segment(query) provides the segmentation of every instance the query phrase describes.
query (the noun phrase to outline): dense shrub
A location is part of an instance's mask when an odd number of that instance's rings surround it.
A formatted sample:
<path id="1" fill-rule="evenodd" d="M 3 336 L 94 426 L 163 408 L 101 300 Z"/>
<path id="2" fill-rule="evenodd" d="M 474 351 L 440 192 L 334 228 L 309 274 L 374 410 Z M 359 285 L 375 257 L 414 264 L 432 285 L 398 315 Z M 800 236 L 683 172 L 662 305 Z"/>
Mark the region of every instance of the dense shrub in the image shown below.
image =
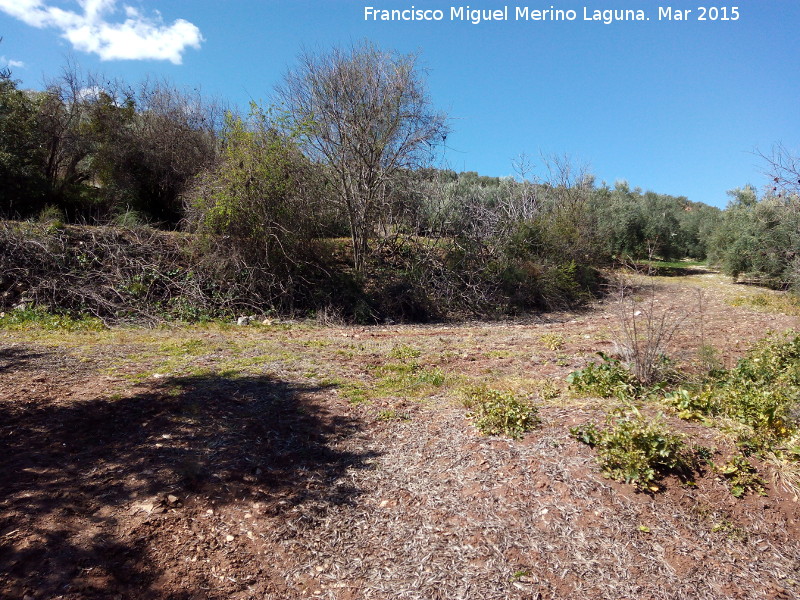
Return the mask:
<path id="1" fill-rule="evenodd" d="M 195 320 L 227 314 L 256 305 L 259 301 L 240 274 L 235 273 L 228 278 L 221 273 L 219 265 L 194 254 L 184 234 L 160 232 L 146 227 L 131 229 L 108 227 L 88 227 L 6 222 L 0 222 L 0 307 L 7 310 L 14 306 L 48 308 L 55 313 L 66 311 L 75 316 L 90 314 L 108 322 L 127 321 L 159 321 L 165 319 Z"/>
<path id="2" fill-rule="evenodd" d="M 735 278 L 743 278 L 777 289 L 797 288 L 800 284 L 800 234 L 800 198 L 796 196 L 780 197 L 767 195 L 759 200 L 755 188 L 748 186 L 729 193 L 732 197 L 719 226 L 710 237 L 711 254 L 709 258 L 713 263 L 718 264 L 725 273 Z"/>

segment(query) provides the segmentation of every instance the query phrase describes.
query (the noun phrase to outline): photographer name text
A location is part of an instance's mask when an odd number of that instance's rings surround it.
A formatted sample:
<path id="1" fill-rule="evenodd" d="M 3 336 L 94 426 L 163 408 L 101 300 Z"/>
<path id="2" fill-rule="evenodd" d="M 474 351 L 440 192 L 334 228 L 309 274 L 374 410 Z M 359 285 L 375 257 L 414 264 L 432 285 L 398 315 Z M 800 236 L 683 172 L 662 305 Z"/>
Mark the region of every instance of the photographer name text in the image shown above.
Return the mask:
<path id="1" fill-rule="evenodd" d="M 430 9 L 418 8 L 413 5 L 405 9 L 386 9 L 373 6 L 364 6 L 364 20 L 378 22 L 400 21 L 419 22 L 457 21 L 476 25 L 489 22 L 528 21 L 526 22 L 585 21 L 600 23 L 608 25 L 616 22 L 657 21 L 677 22 L 698 21 L 702 22 L 735 21 L 740 19 L 739 6 L 698 6 L 692 9 L 661 6 L 647 10 L 594 8 L 587 6 L 577 9 L 559 9 L 554 6 L 544 9 L 533 8 L 526 6 L 507 6 L 496 9 L 475 9 L 468 6 L 451 6 L 447 9 Z"/>

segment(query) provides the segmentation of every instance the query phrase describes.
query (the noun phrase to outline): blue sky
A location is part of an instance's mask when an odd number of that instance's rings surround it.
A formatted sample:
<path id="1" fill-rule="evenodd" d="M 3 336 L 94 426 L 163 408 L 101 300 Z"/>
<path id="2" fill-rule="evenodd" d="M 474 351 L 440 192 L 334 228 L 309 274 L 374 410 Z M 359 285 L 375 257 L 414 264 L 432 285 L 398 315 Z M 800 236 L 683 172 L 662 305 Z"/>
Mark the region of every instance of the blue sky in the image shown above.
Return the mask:
<path id="1" fill-rule="evenodd" d="M 766 185 L 765 164 L 753 151 L 768 151 L 777 141 L 800 152 L 800 2 L 796 0 L 744 0 L 716 7 L 738 7 L 738 21 L 697 21 L 699 2 L 611 1 L 604 3 L 550 1 L 542 4 L 473 2 L 470 8 L 509 8 L 509 20 L 474 24 L 449 20 L 451 6 L 466 6 L 458 3 L 330 0 L 192 0 L 0 0 L 0 55 L 26 87 L 40 88 L 45 79 L 58 75 L 69 57 L 86 70 L 134 81 L 153 74 L 245 106 L 250 99 L 269 101 L 270 93 L 302 49 L 321 50 L 367 38 L 386 48 L 419 53 L 435 105 L 450 114 L 453 133 L 448 137 L 447 167 L 499 176 L 513 174 L 512 161 L 520 153 L 569 154 L 576 162 L 588 164 L 598 181 L 628 180 L 630 185 L 722 206 L 727 202 L 726 190 L 748 184 Z M 444 9 L 445 19 L 439 22 L 365 22 L 364 6 L 389 9 Z M 515 7 L 575 9 L 577 20 L 528 22 L 513 20 Z M 605 23 L 583 20 L 584 6 L 590 15 L 596 9 L 642 9 L 651 20 Z M 692 10 L 688 21 L 657 20 L 659 5 Z"/>

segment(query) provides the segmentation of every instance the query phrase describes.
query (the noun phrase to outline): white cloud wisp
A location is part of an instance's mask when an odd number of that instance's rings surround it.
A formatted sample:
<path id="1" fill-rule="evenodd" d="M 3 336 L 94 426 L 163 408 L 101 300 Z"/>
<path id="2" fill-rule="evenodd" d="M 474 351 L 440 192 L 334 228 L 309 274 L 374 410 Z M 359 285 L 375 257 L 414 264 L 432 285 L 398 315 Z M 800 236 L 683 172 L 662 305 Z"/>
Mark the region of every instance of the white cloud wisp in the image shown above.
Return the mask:
<path id="1" fill-rule="evenodd" d="M 168 60 L 175 64 L 181 64 L 183 53 L 187 48 L 199 48 L 203 38 L 198 27 L 182 18 L 167 26 L 157 11 L 152 19 L 130 6 L 124 6 L 125 19 L 121 22 L 114 22 L 108 19 L 117 11 L 117 0 L 77 0 L 83 12 L 75 12 L 48 5 L 41 0 L 0 0 L 0 10 L 36 28 L 54 28 L 60 30 L 63 36 L 77 50 L 98 55 L 101 60 L 138 59 Z"/>
<path id="2" fill-rule="evenodd" d="M 0 56 L 0 66 L 4 67 L 13 68 L 25 68 L 25 64 L 24 62 L 12 59 L 9 59 L 5 56 Z"/>

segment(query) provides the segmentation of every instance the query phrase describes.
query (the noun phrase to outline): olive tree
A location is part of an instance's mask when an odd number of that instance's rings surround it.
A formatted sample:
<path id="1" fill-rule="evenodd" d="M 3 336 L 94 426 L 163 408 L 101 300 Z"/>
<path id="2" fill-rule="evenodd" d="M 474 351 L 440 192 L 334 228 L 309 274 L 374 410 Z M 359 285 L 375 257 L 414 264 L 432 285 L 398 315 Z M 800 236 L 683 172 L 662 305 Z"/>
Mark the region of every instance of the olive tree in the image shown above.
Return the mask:
<path id="1" fill-rule="evenodd" d="M 325 165 L 338 200 L 347 214 L 353 246 L 354 267 L 358 271 L 363 270 L 379 212 L 383 209 L 390 181 L 400 172 L 421 167 L 430 160 L 436 147 L 445 140 L 448 129 L 445 116 L 433 109 L 416 55 L 383 50 L 365 41 L 345 49 L 337 48 L 326 54 L 303 53 L 298 66 L 287 74 L 277 92 L 294 126 L 303 130 L 303 147 L 311 159 Z"/>

